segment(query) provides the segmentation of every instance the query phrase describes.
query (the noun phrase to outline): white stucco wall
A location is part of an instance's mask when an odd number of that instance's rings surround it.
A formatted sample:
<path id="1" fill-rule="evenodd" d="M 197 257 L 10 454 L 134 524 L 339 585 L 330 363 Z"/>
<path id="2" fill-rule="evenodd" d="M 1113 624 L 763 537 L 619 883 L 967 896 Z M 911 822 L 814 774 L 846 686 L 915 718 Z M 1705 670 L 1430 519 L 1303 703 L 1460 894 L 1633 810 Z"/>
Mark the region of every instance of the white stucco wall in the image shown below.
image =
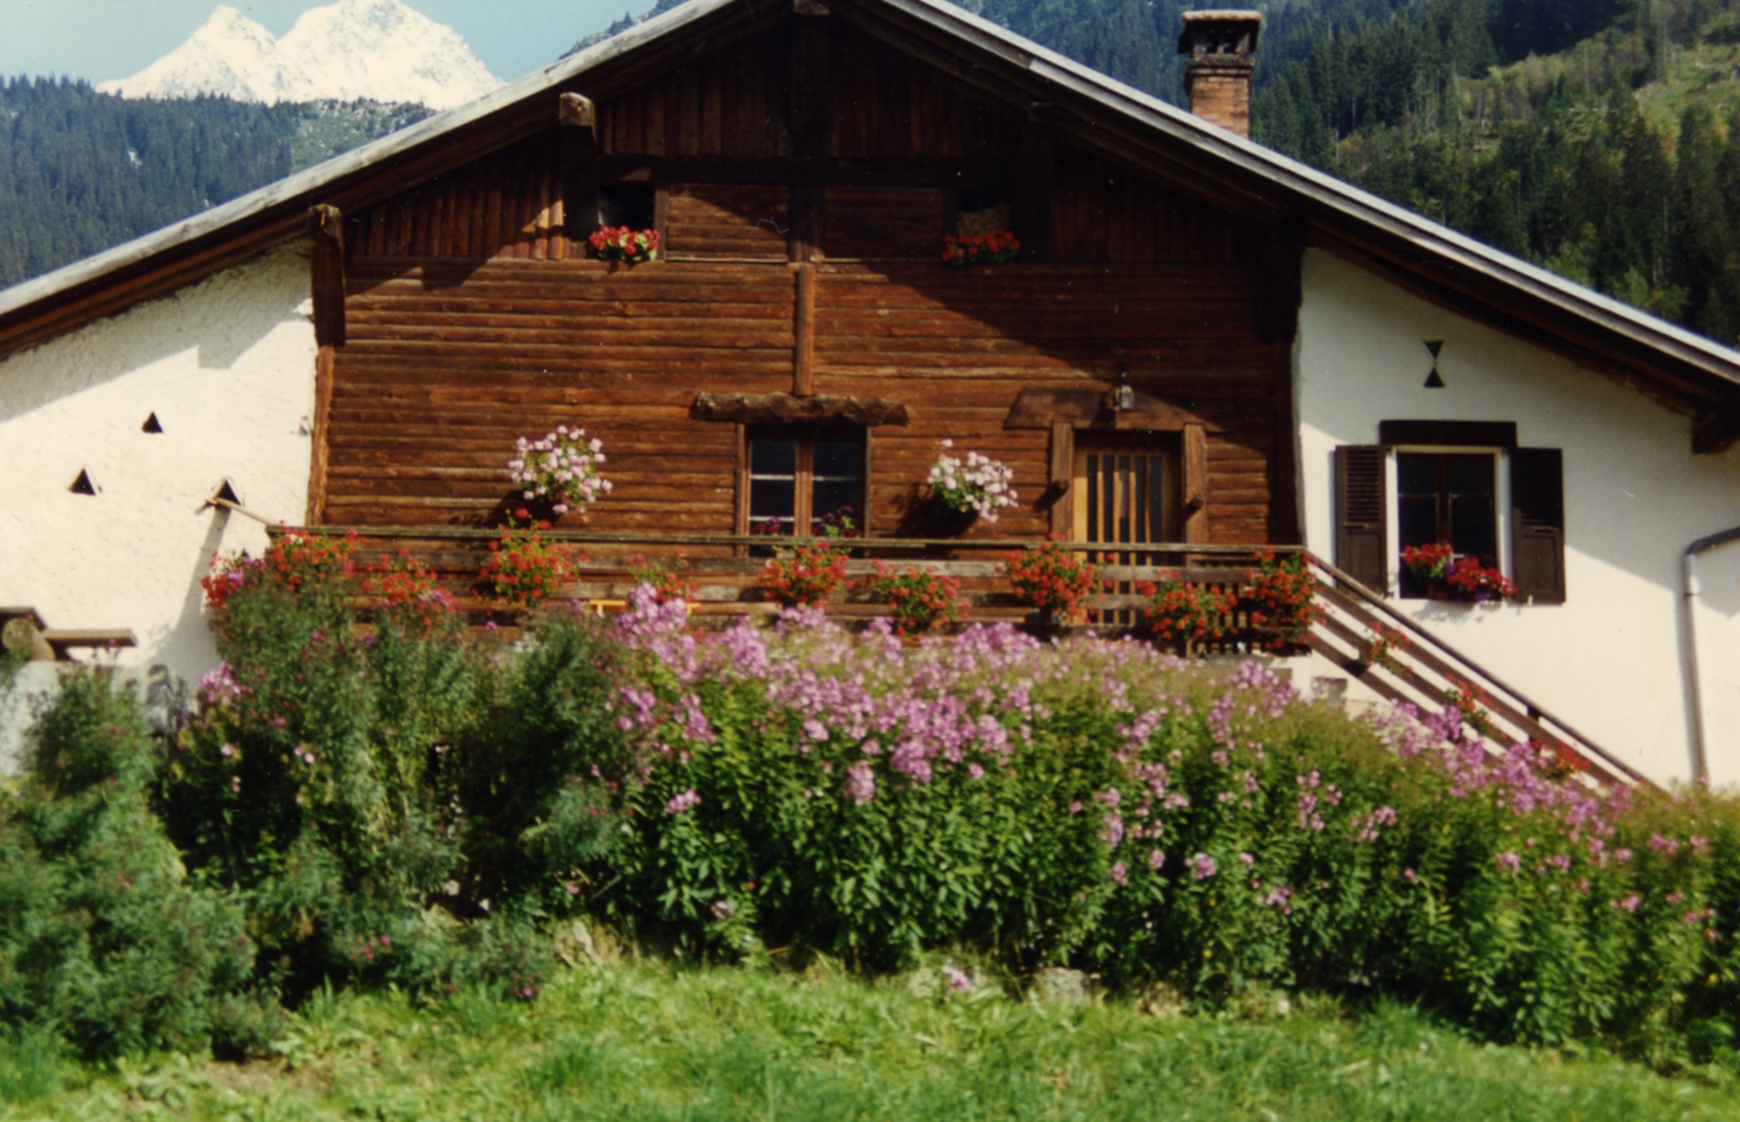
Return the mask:
<path id="1" fill-rule="evenodd" d="M 1296 375 L 1302 512 L 1307 547 L 1333 560 L 1335 540 L 1332 452 L 1336 444 L 1376 444 L 1382 419 L 1439 419 L 1516 422 L 1520 446 L 1562 448 L 1564 467 L 1567 601 L 1564 605 L 1476 606 L 1397 599 L 1394 603 L 1457 648 L 1659 782 L 1690 777 L 1693 769 L 1681 608 L 1681 554 L 1693 540 L 1740 524 L 1740 452 L 1694 457 L 1688 419 L 1558 355 L 1428 303 L 1323 250 L 1306 253 Z M 1718 784 L 1740 784 L 1740 547 L 1740 543 L 1706 556 L 1697 629 L 1708 714 L 1706 738 L 1711 779 Z M 1447 387 L 1423 388 L 1432 361 L 1422 341 L 1445 340 L 1439 367 Z M 1393 476 L 1390 515 L 1394 538 Z"/>
<path id="2" fill-rule="evenodd" d="M 52 628 L 131 628 L 140 646 L 114 657 L 122 666 L 165 667 L 145 677 L 160 688 L 174 678 L 193 680 L 215 663 L 216 655 L 203 620 L 200 580 L 215 551 L 260 550 L 267 542 L 263 525 L 202 504 L 227 477 L 248 507 L 275 520 L 299 523 L 305 516 L 316 347 L 309 315 L 307 258 L 302 247 L 285 247 L 228 269 L 209 279 L 0 361 L 0 449 L 6 480 L 0 495 L 0 604 L 35 607 Z M 100 491 L 93 497 L 68 491 L 82 469 Z M 157 436 L 141 431 L 153 412 L 164 430 Z"/>

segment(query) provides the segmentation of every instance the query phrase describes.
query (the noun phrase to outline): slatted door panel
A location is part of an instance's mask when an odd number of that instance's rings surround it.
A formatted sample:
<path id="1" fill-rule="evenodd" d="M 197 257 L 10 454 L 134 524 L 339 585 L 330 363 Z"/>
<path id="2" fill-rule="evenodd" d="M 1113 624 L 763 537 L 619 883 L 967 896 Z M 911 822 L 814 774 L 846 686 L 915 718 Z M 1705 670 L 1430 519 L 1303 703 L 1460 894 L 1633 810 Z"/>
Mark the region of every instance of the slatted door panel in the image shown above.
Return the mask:
<path id="1" fill-rule="evenodd" d="M 1147 565 L 1167 563 L 1160 553 L 1135 547 L 1175 540 L 1179 499 L 1178 457 L 1175 449 L 1161 446 L 1089 446 L 1077 448 L 1073 487 L 1075 539 L 1114 547 L 1093 551 L 1092 559 L 1096 565 Z M 1103 623 L 1130 625 L 1137 623 L 1134 611 L 1120 611 L 1102 616 Z M 1119 582 L 1110 591 L 1127 594 L 1133 590 L 1128 582 Z"/>

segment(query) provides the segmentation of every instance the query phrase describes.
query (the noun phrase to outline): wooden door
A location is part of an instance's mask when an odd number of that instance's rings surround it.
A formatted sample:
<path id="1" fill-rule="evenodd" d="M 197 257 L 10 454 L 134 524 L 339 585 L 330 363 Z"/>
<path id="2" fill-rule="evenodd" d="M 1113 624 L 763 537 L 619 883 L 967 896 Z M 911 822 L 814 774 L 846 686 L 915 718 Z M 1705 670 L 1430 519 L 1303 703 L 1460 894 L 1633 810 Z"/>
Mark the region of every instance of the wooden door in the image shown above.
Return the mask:
<path id="1" fill-rule="evenodd" d="M 1092 551 L 1091 558 L 1097 566 L 1155 565 L 1168 562 L 1160 552 L 1138 548 L 1147 544 L 1176 543 L 1179 535 L 1181 493 L 1177 440 L 1153 436 L 1133 438 L 1097 438 L 1079 433 L 1076 443 L 1072 491 L 1075 540 L 1112 547 Z M 1105 613 L 1101 622 L 1128 625 L 1137 622 L 1132 611 Z M 1131 581 L 1117 581 L 1107 590 L 1130 594 Z"/>

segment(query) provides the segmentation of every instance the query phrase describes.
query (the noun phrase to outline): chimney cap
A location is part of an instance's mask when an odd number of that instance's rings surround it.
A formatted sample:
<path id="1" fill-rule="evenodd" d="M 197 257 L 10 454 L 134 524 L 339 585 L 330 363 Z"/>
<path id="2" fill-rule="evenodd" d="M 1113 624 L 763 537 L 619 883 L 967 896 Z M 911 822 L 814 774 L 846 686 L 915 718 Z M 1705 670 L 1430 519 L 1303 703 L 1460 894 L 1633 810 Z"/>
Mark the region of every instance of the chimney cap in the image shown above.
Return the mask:
<path id="1" fill-rule="evenodd" d="M 1248 10 L 1219 9 L 1181 12 L 1181 18 L 1187 23 L 1202 21 L 1208 21 L 1242 23 L 1262 23 L 1263 15 L 1260 11 Z"/>
<path id="2" fill-rule="evenodd" d="M 1212 9 L 1181 12 L 1184 26 L 1179 39 L 1178 52 L 1198 57 L 1206 55 L 1232 55 L 1243 58 L 1255 53 L 1263 14 L 1254 10 Z"/>

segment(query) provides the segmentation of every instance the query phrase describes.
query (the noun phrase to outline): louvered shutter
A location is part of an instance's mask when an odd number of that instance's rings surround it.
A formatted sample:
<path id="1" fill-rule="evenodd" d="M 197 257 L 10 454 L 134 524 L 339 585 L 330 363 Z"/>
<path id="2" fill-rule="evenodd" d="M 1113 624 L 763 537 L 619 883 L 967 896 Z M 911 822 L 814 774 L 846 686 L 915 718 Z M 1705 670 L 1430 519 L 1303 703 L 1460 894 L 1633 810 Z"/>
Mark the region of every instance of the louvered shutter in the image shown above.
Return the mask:
<path id="1" fill-rule="evenodd" d="M 1511 452 L 1511 474 L 1513 579 L 1520 593 L 1538 603 L 1563 603 L 1566 598 L 1564 555 L 1564 532 L 1562 454 L 1559 449 L 1519 448 Z"/>
<path id="2" fill-rule="evenodd" d="M 1336 565 L 1376 593 L 1387 593 L 1387 497 L 1385 491 L 1385 456 L 1382 446 L 1337 446 L 1334 455 L 1336 494 Z"/>

